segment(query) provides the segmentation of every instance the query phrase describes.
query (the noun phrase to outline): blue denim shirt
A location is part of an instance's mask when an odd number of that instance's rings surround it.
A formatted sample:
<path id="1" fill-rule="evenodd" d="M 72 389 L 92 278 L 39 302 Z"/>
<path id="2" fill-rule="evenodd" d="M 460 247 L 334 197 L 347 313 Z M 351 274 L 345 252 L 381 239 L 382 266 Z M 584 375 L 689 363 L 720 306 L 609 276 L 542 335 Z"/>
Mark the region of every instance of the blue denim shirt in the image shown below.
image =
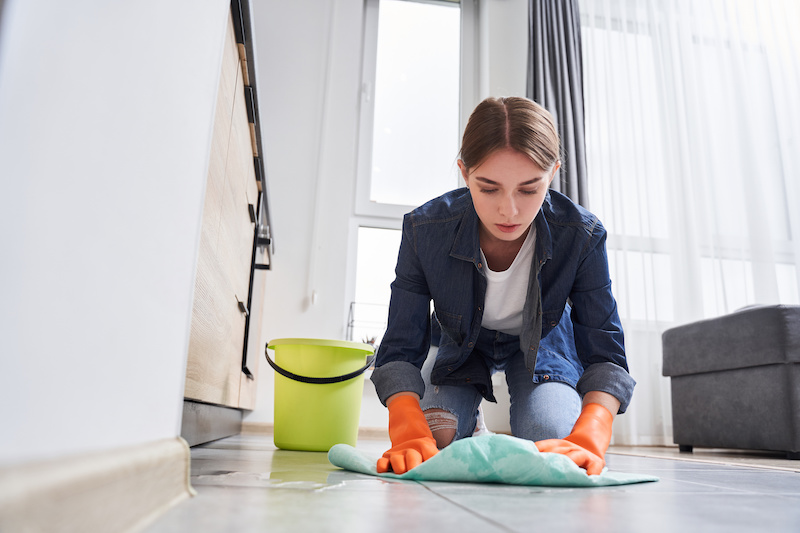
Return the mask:
<path id="1" fill-rule="evenodd" d="M 479 220 L 467 188 L 450 192 L 419 207 L 404 217 L 400 250 L 391 295 L 387 329 L 380 344 L 372 379 L 382 403 L 397 392 L 412 391 L 422 396 L 425 390 L 420 370 L 432 344 L 440 346 L 430 380 L 435 385 L 474 385 L 487 400 L 494 401 L 489 371 L 479 354 L 472 353 L 481 328 L 487 282 L 479 245 Z M 523 309 L 523 326 L 519 337 L 527 368 L 534 380 L 553 379 L 571 384 L 582 396 L 588 391 L 604 391 L 621 401 L 620 413 L 626 411 L 635 383 L 627 368 L 622 330 L 615 300 L 612 294 L 605 248 L 606 231 L 596 217 L 558 192 L 550 191 L 534 221 L 537 233 L 528 291 Z M 549 348 L 539 355 L 540 344 Z M 431 299 L 435 312 L 429 313 Z"/>

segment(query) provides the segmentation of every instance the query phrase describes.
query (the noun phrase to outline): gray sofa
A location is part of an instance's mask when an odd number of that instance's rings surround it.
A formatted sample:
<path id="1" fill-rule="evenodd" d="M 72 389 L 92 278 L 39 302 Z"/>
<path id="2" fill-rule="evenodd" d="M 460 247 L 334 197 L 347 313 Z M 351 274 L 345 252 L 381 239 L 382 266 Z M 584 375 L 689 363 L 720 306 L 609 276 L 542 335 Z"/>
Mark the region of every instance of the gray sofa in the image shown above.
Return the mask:
<path id="1" fill-rule="evenodd" d="M 734 313 L 673 328 L 663 333 L 663 375 L 670 376 L 674 441 L 682 451 L 690 451 L 695 447 L 727 448 L 782 451 L 791 459 L 800 459 L 800 306 L 757 306 L 743 309 Z"/>

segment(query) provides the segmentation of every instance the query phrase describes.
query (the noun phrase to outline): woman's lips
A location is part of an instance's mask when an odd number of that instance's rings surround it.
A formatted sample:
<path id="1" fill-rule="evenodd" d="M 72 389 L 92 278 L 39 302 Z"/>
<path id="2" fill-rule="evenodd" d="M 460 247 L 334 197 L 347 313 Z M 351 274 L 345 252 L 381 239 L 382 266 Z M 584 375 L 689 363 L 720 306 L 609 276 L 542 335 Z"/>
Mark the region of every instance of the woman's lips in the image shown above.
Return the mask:
<path id="1" fill-rule="evenodd" d="M 501 232 L 508 233 L 512 233 L 516 231 L 520 226 L 519 224 L 510 225 L 500 224 L 496 224 L 496 226 Z"/>

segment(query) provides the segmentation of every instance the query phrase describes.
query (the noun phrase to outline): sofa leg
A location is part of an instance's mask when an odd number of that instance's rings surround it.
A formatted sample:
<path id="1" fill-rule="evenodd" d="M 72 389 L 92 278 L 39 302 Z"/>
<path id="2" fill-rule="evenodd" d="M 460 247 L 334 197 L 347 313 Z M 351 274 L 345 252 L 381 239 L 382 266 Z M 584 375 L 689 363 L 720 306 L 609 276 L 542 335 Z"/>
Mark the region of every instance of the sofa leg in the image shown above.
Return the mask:
<path id="1" fill-rule="evenodd" d="M 800 452 L 796 451 L 790 451 L 786 453 L 786 458 L 790 460 L 800 460 Z"/>
<path id="2" fill-rule="evenodd" d="M 693 449 L 693 446 L 691 445 L 679 444 L 679 452 L 684 453 L 692 453 Z"/>

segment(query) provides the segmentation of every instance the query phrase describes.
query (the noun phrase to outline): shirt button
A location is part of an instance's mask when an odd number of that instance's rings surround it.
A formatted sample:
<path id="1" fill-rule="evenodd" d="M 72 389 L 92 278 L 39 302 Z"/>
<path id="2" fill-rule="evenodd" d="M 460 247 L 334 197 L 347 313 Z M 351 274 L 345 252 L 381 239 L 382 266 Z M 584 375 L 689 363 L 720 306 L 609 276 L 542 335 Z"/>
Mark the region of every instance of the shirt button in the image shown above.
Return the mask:
<path id="1" fill-rule="evenodd" d="M 543 378 L 545 380 L 549 380 L 550 378 L 550 376 L 548 375 L 544 375 Z"/>
<path id="2" fill-rule="evenodd" d="M 473 342 L 469 342 L 468 345 L 468 347 L 473 347 L 474 345 L 474 343 Z"/>
<path id="3" fill-rule="evenodd" d="M 482 263 L 479 262 L 477 265 L 477 266 L 479 269 L 482 268 Z"/>

